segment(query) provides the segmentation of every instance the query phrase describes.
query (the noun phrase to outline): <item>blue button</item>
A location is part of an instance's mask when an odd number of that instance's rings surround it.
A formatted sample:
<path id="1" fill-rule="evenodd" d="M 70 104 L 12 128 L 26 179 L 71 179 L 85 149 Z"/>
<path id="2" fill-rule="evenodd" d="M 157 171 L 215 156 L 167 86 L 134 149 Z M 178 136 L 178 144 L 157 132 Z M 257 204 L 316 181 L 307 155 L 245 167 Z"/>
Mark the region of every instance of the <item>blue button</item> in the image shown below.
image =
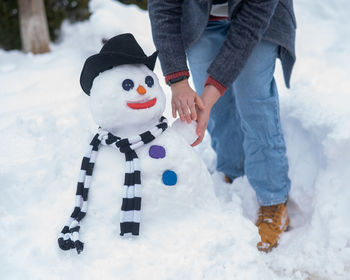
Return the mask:
<path id="1" fill-rule="evenodd" d="M 170 170 L 166 170 L 163 174 L 162 176 L 162 180 L 164 184 L 168 186 L 172 186 L 176 184 L 177 182 L 177 175 L 174 171 Z"/>

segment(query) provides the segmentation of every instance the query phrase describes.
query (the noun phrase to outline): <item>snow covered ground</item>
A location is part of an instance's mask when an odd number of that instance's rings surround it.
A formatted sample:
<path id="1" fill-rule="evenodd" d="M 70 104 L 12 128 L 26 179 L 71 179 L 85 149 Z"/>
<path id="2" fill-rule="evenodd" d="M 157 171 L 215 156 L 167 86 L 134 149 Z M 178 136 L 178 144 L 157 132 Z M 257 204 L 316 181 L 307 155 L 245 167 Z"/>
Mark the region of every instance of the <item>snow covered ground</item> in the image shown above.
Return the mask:
<path id="1" fill-rule="evenodd" d="M 72 208 L 76 182 L 81 158 L 87 144 L 96 127 L 90 115 L 87 96 L 80 90 L 79 79 L 81 68 L 86 58 L 101 48 L 101 39 L 111 37 L 119 33 L 132 32 L 149 55 L 154 51 L 147 13 L 133 7 L 127 7 L 110 0 L 91 0 L 92 15 L 89 21 L 75 24 L 64 24 L 61 41 L 53 44 L 51 53 L 36 56 L 15 51 L 0 51 L 0 183 L 0 239 L 2 243 L 0 253 L 0 278 L 5 280 L 20 279 L 65 279 L 69 278 L 96 279 L 339 279 L 350 279 L 350 108 L 350 40 L 348 36 L 350 28 L 348 0 L 326 0 L 322 1 L 294 0 L 298 24 L 297 43 L 298 60 L 294 72 L 291 91 L 284 89 L 280 66 L 277 70 L 276 75 L 280 90 L 281 116 L 287 144 L 292 186 L 289 205 L 291 220 L 291 230 L 283 235 L 279 247 L 267 255 L 257 251 L 258 232 L 254 224 L 257 207 L 254 194 L 245 177 L 228 186 L 223 182 L 222 175 L 214 172 L 212 176 L 220 209 L 191 217 L 183 217 L 181 228 L 174 230 L 169 222 L 162 231 L 149 232 L 137 240 L 125 240 L 108 230 L 107 238 L 88 243 L 84 252 L 79 256 L 74 252 L 63 252 L 58 249 L 56 238 Z M 198 148 L 209 169 L 213 171 L 215 158 L 207 137 L 204 144 Z M 169 98 L 166 114 L 170 119 L 169 95 L 168 88 L 163 84 Z M 155 72 L 162 77 L 158 62 Z M 89 221 L 89 212 L 84 223 Z"/>

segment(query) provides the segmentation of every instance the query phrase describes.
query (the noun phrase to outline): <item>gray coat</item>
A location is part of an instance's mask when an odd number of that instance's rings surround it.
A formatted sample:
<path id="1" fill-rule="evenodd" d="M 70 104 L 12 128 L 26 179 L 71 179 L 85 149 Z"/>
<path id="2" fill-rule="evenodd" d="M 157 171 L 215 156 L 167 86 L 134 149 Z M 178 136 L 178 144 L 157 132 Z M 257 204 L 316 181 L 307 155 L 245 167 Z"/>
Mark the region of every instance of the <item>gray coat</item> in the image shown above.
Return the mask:
<path id="1" fill-rule="evenodd" d="M 278 57 L 281 58 L 286 86 L 289 87 L 291 73 L 295 60 L 295 34 L 296 24 L 293 7 L 293 0 L 228 0 L 229 16 L 231 23 L 226 39 L 218 54 L 207 70 L 208 74 L 227 88 L 234 82 L 254 48 L 261 39 L 268 40 L 276 43 L 280 46 Z M 148 8 L 152 27 L 153 39 L 158 50 L 163 72 L 165 76 L 179 71 L 188 70 L 185 51 L 193 43 L 200 38 L 207 24 L 213 0 L 148 0 Z"/>

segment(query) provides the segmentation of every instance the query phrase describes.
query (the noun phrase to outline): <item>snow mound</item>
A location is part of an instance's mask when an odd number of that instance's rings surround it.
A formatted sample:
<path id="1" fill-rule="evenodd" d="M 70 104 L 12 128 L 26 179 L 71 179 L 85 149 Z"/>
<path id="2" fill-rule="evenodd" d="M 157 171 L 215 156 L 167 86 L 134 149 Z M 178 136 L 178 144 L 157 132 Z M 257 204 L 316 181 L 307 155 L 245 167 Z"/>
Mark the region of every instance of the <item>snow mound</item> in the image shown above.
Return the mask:
<path id="1" fill-rule="evenodd" d="M 284 90 L 281 69 L 277 69 L 276 77 L 280 87 L 281 117 L 287 146 L 292 184 L 289 203 L 292 229 L 282 236 L 279 247 L 267 255 L 257 251 L 258 232 L 254 224 L 257 207 L 255 195 L 246 178 L 238 179 L 231 185 L 224 184 L 222 175 L 215 172 L 215 156 L 209 144 L 209 135 L 197 150 L 212 173 L 217 207 L 200 210 L 194 207 L 191 214 L 177 217 L 175 229 L 170 220 L 165 220 L 161 228 L 148 231 L 137 239 L 121 239 L 118 235 L 118 223 L 99 228 L 92 232 L 84 252 L 80 255 L 59 250 L 56 238 L 73 206 L 75 187 L 81 158 L 96 126 L 91 117 L 88 97 L 80 90 L 79 75 L 85 59 L 101 48 L 103 38 L 109 38 L 119 33 L 132 32 L 149 56 L 154 50 L 147 13 L 132 6 L 125 6 L 111 0 L 91 0 L 91 20 L 72 25 L 65 22 L 61 41 L 52 45 L 52 53 L 34 56 L 16 51 L 0 51 L 0 84 L 1 114 L 0 177 L 1 184 L 0 207 L 0 237 L 3 242 L 0 252 L 0 279 L 64 279 L 68 278 L 101 279 L 143 279 L 147 278 L 168 279 L 350 279 L 350 227 L 349 223 L 350 203 L 349 173 L 350 151 L 350 102 L 349 98 L 350 40 L 348 36 L 350 12 L 346 0 L 316 2 L 305 0 L 296 0 L 295 5 L 298 24 L 297 43 L 298 59 L 294 73 L 291 90 Z M 160 79 L 168 98 L 165 114 L 171 122 L 171 115 L 169 90 Z M 91 210 L 86 216 L 86 227 L 90 217 L 102 215 Z M 155 71 L 162 78 L 158 62 Z"/>

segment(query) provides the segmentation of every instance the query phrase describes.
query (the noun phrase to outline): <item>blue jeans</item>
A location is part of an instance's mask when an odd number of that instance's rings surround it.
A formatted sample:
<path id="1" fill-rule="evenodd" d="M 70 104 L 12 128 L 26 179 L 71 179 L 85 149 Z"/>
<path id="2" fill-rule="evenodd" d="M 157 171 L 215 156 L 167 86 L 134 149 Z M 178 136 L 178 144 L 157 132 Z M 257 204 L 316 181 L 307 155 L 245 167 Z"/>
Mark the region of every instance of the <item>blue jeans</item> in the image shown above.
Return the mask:
<path id="1" fill-rule="evenodd" d="M 267 206 L 286 202 L 290 187 L 290 180 L 288 176 L 288 163 L 285 144 L 280 122 L 278 92 L 274 78 L 275 63 L 279 46 L 271 42 L 261 41 L 255 48 L 247 62 L 237 78 L 213 107 L 210 116 L 208 127 L 212 140 L 212 145 L 217 154 L 217 170 L 222 172 L 232 179 L 245 175 L 256 192 L 257 198 L 260 205 Z M 208 76 L 206 70 L 215 57 L 225 39 L 230 22 L 223 20 L 209 22 L 207 27 L 201 38 L 186 51 L 195 87 L 199 95 L 202 93 L 205 81 Z"/>

